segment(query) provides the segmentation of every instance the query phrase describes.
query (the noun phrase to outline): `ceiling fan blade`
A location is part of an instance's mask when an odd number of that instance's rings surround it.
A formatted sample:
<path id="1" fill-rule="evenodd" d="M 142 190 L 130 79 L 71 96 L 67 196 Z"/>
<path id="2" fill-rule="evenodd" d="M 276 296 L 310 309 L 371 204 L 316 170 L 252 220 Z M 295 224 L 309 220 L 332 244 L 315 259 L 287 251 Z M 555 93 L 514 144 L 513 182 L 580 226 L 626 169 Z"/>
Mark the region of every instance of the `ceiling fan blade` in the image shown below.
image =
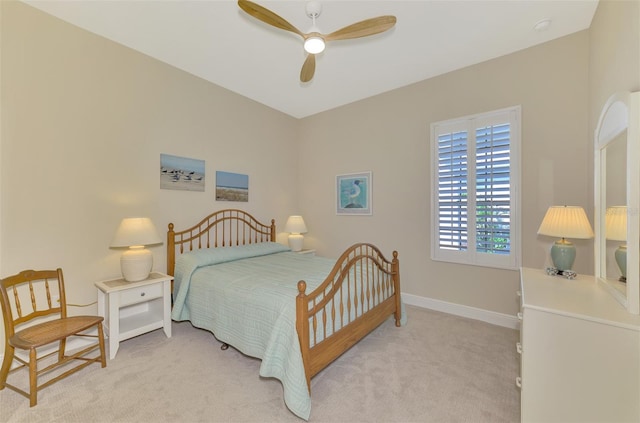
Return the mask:
<path id="1" fill-rule="evenodd" d="M 302 67 L 300 74 L 300 78 L 301 82 L 308 82 L 314 77 L 316 63 L 314 54 L 308 54 L 308 55 Z"/>
<path id="2" fill-rule="evenodd" d="M 264 22 L 265 23 L 278 28 L 292 32 L 301 36 L 304 36 L 304 34 L 283 18 L 271 11 L 253 2 L 246 0 L 238 0 L 238 6 L 247 13 L 255 18 Z"/>
<path id="3" fill-rule="evenodd" d="M 396 16 L 387 15 L 369 19 L 350 25 L 324 36 L 325 41 L 345 40 L 346 39 L 358 38 L 372 35 L 386 31 L 391 28 L 396 24 Z"/>

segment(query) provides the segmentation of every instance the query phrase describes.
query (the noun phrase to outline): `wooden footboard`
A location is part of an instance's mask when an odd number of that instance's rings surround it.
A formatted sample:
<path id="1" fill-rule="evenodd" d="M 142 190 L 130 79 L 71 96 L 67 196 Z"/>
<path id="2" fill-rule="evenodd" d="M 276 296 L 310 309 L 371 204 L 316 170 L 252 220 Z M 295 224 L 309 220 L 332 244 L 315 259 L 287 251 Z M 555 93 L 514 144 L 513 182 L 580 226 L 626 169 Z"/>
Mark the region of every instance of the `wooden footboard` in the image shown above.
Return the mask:
<path id="1" fill-rule="evenodd" d="M 400 283 L 398 253 L 394 251 L 392 260 L 388 261 L 375 245 L 360 243 L 352 246 L 343 253 L 326 279 L 319 287 L 309 294 L 305 294 L 306 284 L 303 280 L 299 282 L 296 309 L 296 323 L 309 390 L 311 378 L 387 319 L 390 315 L 394 313 L 396 326 L 400 326 L 401 313 Z"/>

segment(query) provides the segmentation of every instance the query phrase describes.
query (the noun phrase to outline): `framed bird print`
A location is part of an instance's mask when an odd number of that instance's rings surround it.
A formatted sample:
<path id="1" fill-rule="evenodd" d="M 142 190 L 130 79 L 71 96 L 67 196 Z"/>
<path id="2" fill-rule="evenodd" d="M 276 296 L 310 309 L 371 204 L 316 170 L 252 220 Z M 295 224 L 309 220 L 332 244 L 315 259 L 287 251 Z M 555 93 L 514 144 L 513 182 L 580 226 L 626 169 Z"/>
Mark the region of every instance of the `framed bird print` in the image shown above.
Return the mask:
<path id="1" fill-rule="evenodd" d="M 371 191 L 372 179 L 372 172 L 360 172 L 362 173 L 345 174 L 336 176 L 336 213 L 339 215 L 372 215 Z"/>

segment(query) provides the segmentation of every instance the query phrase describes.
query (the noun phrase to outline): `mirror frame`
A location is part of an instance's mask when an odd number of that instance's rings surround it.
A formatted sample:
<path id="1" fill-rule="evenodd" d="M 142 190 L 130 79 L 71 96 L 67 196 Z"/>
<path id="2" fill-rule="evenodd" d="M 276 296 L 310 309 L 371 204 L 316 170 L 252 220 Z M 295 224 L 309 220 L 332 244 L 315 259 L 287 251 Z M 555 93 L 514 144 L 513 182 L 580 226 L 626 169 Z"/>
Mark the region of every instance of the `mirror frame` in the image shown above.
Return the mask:
<path id="1" fill-rule="evenodd" d="M 595 248 L 595 272 L 597 279 L 607 287 L 611 293 L 630 313 L 640 314 L 640 265 L 639 261 L 640 239 L 640 127 L 640 93 L 621 92 L 613 95 L 608 99 L 603 108 L 595 132 L 594 173 L 595 179 L 594 188 L 595 200 L 594 204 Z M 607 253 L 605 231 L 606 201 L 606 146 L 625 130 L 627 130 L 626 147 L 627 151 L 626 168 L 626 201 L 628 218 L 627 223 L 627 264 L 626 295 L 615 288 L 606 276 L 606 257 Z"/>

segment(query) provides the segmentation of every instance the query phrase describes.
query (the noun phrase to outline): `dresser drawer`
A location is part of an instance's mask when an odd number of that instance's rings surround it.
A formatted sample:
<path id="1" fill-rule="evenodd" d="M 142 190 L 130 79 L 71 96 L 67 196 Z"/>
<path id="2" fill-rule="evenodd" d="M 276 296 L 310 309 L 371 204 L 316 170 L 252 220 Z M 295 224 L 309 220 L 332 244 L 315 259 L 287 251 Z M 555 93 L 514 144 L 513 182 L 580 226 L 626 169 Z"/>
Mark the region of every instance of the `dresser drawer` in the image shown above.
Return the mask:
<path id="1" fill-rule="evenodd" d="M 120 307 L 147 301 L 151 299 L 162 297 L 163 293 L 163 287 L 162 283 L 158 283 L 150 285 L 142 286 L 137 288 L 125 290 L 120 293 Z"/>

